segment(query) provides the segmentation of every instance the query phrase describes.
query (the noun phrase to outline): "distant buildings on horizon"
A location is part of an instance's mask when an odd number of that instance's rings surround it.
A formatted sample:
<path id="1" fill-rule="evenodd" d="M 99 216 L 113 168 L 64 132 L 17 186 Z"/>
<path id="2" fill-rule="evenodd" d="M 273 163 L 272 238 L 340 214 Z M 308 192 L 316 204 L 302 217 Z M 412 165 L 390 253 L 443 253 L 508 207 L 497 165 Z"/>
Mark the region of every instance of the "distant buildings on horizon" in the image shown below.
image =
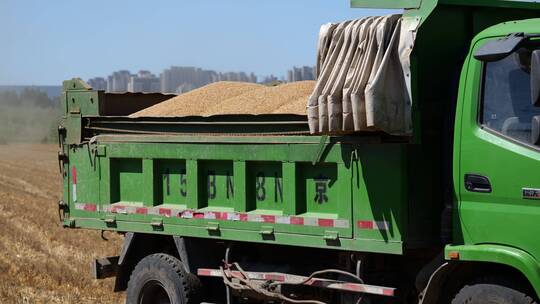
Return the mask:
<path id="1" fill-rule="evenodd" d="M 293 69 L 288 71 L 287 76 L 287 81 L 289 82 L 293 82 L 309 80 L 315 80 L 315 67 L 304 66 L 302 67 L 293 67 Z"/>
<path id="2" fill-rule="evenodd" d="M 217 81 L 239 81 L 257 83 L 257 77 L 252 73 L 248 75 L 244 72 L 233 72 L 221 73 L 211 70 L 205 70 L 200 68 L 190 67 L 181 67 L 173 66 L 172 68 L 166 69 L 160 74 L 161 88 L 161 93 L 183 93 Z"/>
<path id="3" fill-rule="evenodd" d="M 256 82 L 265 84 L 283 82 L 285 81 L 290 82 L 315 79 L 314 67 L 294 67 L 288 71 L 286 79 L 271 75 L 259 78 L 252 73 L 236 72 L 221 73 L 194 67 L 172 67 L 163 71 L 159 76 L 157 76 L 148 71 L 142 70 L 136 74 L 132 74 L 126 70 L 117 71 L 106 77 L 96 77 L 88 80 L 87 82 L 94 90 L 102 90 L 110 92 L 152 92 L 175 93 L 183 93 L 216 81 L 231 81 Z M 19 94 L 25 89 L 32 89 L 46 92 L 49 98 L 58 98 L 62 92 L 62 86 L 14 85 L 0 85 L 0 92 L 13 91 Z"/>
<path id="4" fill-rule="evenodd" d="M 92 78 L 87 81 L 90 86 L 97 90 L 104 90 L 110 92 L 151 92 L 172 93 L 181 94 L 214 82 L 223 81 L 236 81 L 256 83 L 274 83 L 280 81 L 276 76 L 272 75 L 264 77 L 261 81 L 258 81 L 258 77 L 253 73 L 248 74 L 244 72 L 225 72 L 225 73 L 193 67 L 184 67 L 172 66 L 161 73 L 159 77 L 146 70 L 141 70 L 136 74 L 132 74 L 126 70 L 122 70 L 114 72 L 106 78 L 102 77 L 98 77 Z M 314 67 L 303 66 L 305 67 L 294 67 L 288 71 L 286 81 L 281 77 L 281 81 L 285 81 L 291 82 L 315 79 Z"/>

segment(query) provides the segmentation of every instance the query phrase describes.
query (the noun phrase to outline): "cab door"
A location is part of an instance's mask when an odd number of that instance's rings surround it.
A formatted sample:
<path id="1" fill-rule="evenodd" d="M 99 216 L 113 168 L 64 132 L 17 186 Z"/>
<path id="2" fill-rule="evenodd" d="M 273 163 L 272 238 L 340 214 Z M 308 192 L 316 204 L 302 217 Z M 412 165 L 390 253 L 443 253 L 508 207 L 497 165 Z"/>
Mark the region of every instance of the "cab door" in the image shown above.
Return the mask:
<path id="1" fill-rule="evenodd" d="M 465 70 L 461 93 L 462 109 L 458 109 L 455 148 L 455 188 L 459 198 L 456 242 L 461 239 L 466 244 L 495 243 L 519 248 L 540 257 L 540 242 L 536 241 L 540 233 L 540 149 L 537 131 L 539 125 L 540 109 L 532 104 L 530 88 L 530 61 L 531 49 L 524 47 L 502 60 L 484 63 L 472 58 Z M 486 41 L 480 41 L 476 46 L 481 47 Z"/>

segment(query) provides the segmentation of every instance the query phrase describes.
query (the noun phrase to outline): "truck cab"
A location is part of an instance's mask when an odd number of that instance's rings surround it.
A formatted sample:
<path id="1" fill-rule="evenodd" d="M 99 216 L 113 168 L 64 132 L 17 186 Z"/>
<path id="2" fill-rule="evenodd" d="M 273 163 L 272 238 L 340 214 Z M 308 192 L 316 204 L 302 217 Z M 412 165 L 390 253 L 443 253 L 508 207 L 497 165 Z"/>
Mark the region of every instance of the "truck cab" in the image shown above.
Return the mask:
<path id="1" fill-rule="evenodd" d="M 453 245 L 446 246 L 446 259 L 456 261 L 474 261 L 498 263 L 511 266 L 523 273 L 538 293 L 540 287 L 539 274 L 540 243 L 535 239 L 540 230 L 537 224 L 540 217 L 539 200 L 540 177 L 537 173 L 540 168 L 539 123 L 540 108 L 537 102 L 538 79 L 535 75 L 538 69 L 538 49 L 539 19 L 507 22 L 489 28 L 482 32 L 473 40 L 470 53 L 462 71 L 456 115 L 454 142 L 454 186 L 456 199 L 453 228 L 454 234 Z"/>

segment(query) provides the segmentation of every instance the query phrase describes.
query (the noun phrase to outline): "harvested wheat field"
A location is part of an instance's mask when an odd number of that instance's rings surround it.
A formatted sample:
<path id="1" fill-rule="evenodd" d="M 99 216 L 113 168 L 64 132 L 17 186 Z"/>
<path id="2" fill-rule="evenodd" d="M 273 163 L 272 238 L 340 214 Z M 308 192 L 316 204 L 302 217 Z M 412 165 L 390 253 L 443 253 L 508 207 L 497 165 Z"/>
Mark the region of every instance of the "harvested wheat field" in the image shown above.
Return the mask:
<path id="1" fill-rule="evenodd" d="M 2 230 L 0 237 L 0 303 L 118 303 L 123 301 L 122 294 L 112 293 L 113 279 L 101 281 L 93 280 L 90 275 L 90 263 L 93 258 L 98 257 L 115 255 L 119 250 L 122 240 L 121 236 L 106 234 L 111 237 L 108 242 L 101 240 L 99 232 L 95 231 L 64 229 L 59 225 L 57 203 L 61 195 L 61 183 L 57 160 L 57 147 L 53 145 L 0 145 L 0 223 Z"/>
<path id="2" fill-rule="evenodd" d="M 273 86 L 266 86 L 252 83 L 234 82 L 217 82 L 181 95 L 136 113 L 130 117 L 158 116 L 162 117 L 187 116 L 192 115 L 209 116 L 221 114 L 294 114 L 305 115 L 307 100 L 314 88 L 316 81 L 302 81 Z"/>

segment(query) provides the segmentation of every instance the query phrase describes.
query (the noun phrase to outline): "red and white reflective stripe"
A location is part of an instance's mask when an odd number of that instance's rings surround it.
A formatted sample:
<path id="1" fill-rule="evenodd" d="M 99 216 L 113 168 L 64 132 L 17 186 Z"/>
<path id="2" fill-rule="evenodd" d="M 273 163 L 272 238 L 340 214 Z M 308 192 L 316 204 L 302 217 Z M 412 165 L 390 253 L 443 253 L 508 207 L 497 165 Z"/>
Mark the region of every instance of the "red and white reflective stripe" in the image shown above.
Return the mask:
<path id="1" fill-rule="evenodd" d="M 248 277 L 253 280 L 276 281 L 281 282 L 285 282 L 287 278 L 287 275 L 278 273 L 273 273 L 251 272 L 247 272 Z M 202 269 L 198 269 L 198 276 L 217 277 L 222 277 L 222 272 L 218 269 L 204 269 L 200 268 Z M 243 278 L 242 274 L 238 271 L 226 271 L 234 277 L 238 277 Z"/>
<path id="2" fill-rule="evenodd" d="M 87 204 L 79 203 L 75 203 L 75 209 L 78 210 L 93 212 L 97 212 L 98 210 L 98 206 L 94 204 Z"/>
<path id="3" fill-rule="evenodd" d="M 78 201 L 77 200 L 77 192 L 76 188 L 77 184 L 77 171 L 75 166 L 73 166 L 71 171 L 72 187 L 72 197 L 74 202 Z"/>
<path id="4" fill-rule="evenodd" d="M 359 229 L 368 230 L 381 230 L 388 231 L 389 229 L 389 225 L 387 221 L 369 221 L 361 220 L 357 222 L 357 226 Z"/>
<path id="5" fill-rule="evenodd" d="M 156 207 L 145 207 L 129 206 L 117 204 L 104 206 L 101 211 L 108 213 L 125 214 L 133 214 L 152 215 L 168 217 L 176 217 L 186 219 L 201 219 L 226 221 L 254 222 L 258 223 L 279 224 L 333 228 L 349 228 L 349 221 L 341 219 L 331 219 L 291 216 L 282 216 L 232 212 L 197 211 L 186 209 L 180 209 Z M 92 209 L 98 210 L 95 204 L 76 204 L 76 210 L 85 210 L 83 205 L 93 205 Z"/>
<path id="6" fill-rule="evenodd" d="M 307 281 L 306 281 L 308 277 L 279 273 L 249 272 L 245 272 L 249 279 L 253 280 L 270 281 L 274 281 L 292 284 L 298 284 L 303 282 L 303 285 L 332 289 L 351 292 L 371 294 L 385 296 L 394 296 L 395 292 L 395 288 L 369 285 L 365 284 L 345 282 L 343 281 L 317 278 L 313 278 Z M 216 277 L 222 277 L 223 275 L 222 271 L 218 269 L 206 269 L 200 268 L 197 272 L 199 276 Z M 238 271 L 225 271 L 225 274 L 231 277 L 236 277 L 243 278 L 243 274 Z"/>

